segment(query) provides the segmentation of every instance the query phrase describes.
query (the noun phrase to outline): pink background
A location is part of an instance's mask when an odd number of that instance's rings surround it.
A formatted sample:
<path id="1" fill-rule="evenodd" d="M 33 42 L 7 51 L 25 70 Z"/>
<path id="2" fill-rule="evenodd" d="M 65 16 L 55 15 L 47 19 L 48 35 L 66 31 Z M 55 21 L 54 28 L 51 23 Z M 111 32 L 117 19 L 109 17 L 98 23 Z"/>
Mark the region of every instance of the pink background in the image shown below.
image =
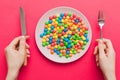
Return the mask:
<path id="1" fill-rule="evenodd" d="M 114 47 L 116 51 L 116 68 L 117 80 L 120 80 L 120 56 L 119 52 L 120 44 L 119 40 L 120 40 L 119 34 L 120 34 L 120 9 L 119 11 L 120 5 L 120 0 L 0 0 L 0 80 L 5 80 L 5 78 L 7 71 L 7 67 L 5 58 L 4 49 L 15 37 L 20 35 L 20 20 L 19 7 L 21 4 L 24 8 L 26 17 L 27 33 L 27 34 L 31 36 L 31 37 L 28 41 L 29 45 L 31 46 L 30 48 L 31 54 L 31 58 L 28 59 L 28 66 L 22 68 L 18 77 L 18 80 L 103 80 L 103 76 L 100 70 L 96 65 L 94 56 L 93 54 L 94 48 L 96 44 L 95 39 L 99 38 L 99 28 L 97 24 L 97 14 L 99 9 L 105 10 L 106 14 L 106 20 L 105 25 L 103 28 L 103 36 L 112 40 Z M 85 55 L 80 59 L 72 63 L 68 64 L 58 64 L 48 60 L 40 53 L 36 45 L 34 35 L 36 26 L 39 19 L 44 13 L 53 8 L 57 7 L 59 6 L 67 6 L 75 8 L 82 12 L 88 19 L 91 25 L 92 29 L 93 36 L 91 45 L 89 49 Z"/>

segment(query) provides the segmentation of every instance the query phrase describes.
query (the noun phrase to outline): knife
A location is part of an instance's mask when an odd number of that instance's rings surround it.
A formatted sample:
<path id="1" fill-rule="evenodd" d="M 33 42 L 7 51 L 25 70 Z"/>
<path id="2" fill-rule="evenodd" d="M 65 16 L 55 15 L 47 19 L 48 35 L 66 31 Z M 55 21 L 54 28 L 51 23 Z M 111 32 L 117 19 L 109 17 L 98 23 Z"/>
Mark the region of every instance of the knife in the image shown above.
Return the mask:
<path id="1" fill-rule="evenodd" d="M 25 20 L 25 16 L 24 11 L 22 7 L 20 7 L 20 18 L 21 26 L 21 30 L 22 36 L 26 36 L 26 29 Z M 28 65 L 27 64 L 27 54 L 25 54 L 25 57 L 24 66 Z"/>

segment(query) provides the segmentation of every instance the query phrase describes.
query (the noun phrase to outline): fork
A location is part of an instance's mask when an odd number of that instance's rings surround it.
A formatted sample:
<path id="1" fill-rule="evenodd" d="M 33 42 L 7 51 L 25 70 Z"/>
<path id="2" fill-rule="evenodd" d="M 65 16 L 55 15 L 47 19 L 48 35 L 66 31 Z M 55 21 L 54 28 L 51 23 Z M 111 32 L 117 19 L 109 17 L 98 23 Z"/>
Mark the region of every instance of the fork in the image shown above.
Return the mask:
<path id="1" fill-rule="evenodd" d="M 105 20 L 105 16 L 104 12 L 99 10 L 98 15 L 98 24 L 100 28 L 100 39 L 104 38 L 102 36 L 102 27 L 104 26 Z"/>

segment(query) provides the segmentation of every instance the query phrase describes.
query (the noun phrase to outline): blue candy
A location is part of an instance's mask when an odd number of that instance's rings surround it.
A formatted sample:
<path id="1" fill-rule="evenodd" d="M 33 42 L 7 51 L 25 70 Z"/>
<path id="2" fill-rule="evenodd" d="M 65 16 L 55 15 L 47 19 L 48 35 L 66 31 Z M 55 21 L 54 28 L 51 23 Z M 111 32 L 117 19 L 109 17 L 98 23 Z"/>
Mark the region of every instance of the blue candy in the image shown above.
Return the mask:
<path id="1" fill-rule="evenodd" d="M 44 32 L 47 32 L 49 30 L 46 28 L 44 28 Z"/>
<path id="2" fill-rule="evenodd" d="M 51 26 L 51 29 L 54 30 L 54 26 Z"/>
<path id="3" fill-rule="evenodd" d="M 41 39 L 44 35 L 42 34 L 40 34 Z"/>
<path id="4" fill-rule="evenodd" d="M 76 19 L 75 22 L 78 23 L 79 21 L 80 20 Z"/>
<path id="5" fill-rule="evenodd" d="M 69 45 L 71 42 L 71 40 L 68 40 Z"/>
<path id="6" fill-rule="evenodd" d="M 64 15 L 65 14 L 61 13 L 60 16 L 63 17 Z"/>
<path id="7" fill-rule="evenodd" d="M 48 33 L 44 32 L 43 35 L 44 36 Z"/>
<path id="8" fill-rule="evenodd" d="M 86 38 L 86 42 L 90 41 L 88 40 L 90 39 Z"/>
<path id="9" fill-rule="evenodd" d="M 62 17 L 59 17 L 59 20 L 62 20 Z"/>
<path id="10" fill-rule="evenodd" d="M 72 45 L 68 44 L 67 48 L 71 48 L 71 46 Z"/>
<path id="11" fill-rule="evenodd" d="M 67 32 L 67 29 L 65 27 L 64 32 Z"/>
<path id="12" fill-rule="evenodd" d="M 49 22 L 50 25 L 52 22 L 52 20 L 47 21 Z"/>
<path id="13" fill-rule="evenodd" d="M 68 50 L 67 49 L 66 54 L 70 54 L 70 51 Z"/>
<path id="14" fill-rule="evenodd" d="M 87 34 L 84 34 L 85 37 L 87 37 Z"/>
<path id="15" fill-rule="evenodd" d="M 71 38 L 71 35 L 69 33 L 68 38 Z"/>
<path id="16" fill-rule="evenodd" d="M 56 53 L 58 55 L 61 53 L 57 50 Z"/>
<path id="17" fill-rule="evenodd" d="M 54 50 L 54 52 L 57 52 L 58 51 L 55 47 Z"/>
<path id="18" fill-rule="evenodd" d="M 76 28 L 78 29 L 79 32 L 80 30 L 80 28 Z"/>
<path id="19" fill-rule="evenodd" d="M 64 41 L 68 42 L 66 41 L 70 40 L 68 38 L 64 38 Z"/>
<path id="20" fill-rule="evenodd" d="M 52 40 L 53 39 L 51 35 L 49 38 L 49 40 Z"/>

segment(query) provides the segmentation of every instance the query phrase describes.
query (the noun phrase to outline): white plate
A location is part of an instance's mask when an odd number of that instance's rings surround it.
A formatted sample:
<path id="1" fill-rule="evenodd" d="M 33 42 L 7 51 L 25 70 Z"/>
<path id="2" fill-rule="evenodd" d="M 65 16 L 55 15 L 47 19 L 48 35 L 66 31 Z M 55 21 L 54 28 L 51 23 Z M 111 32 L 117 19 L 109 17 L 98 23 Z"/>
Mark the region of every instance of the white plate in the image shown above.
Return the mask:
<path id="1" fill-rule="evenodd" d="M 47 58 L 52 61 L 59 63 L 69 63 L 74 61 L 78 59 L 84 55 L 88 49 L 90 45 L 92 37 L 91 27 L 86 17 L 79 11 L 75 9 L 68 7 L 56 7 L 58 8 L 53 8 L 55 9 L 50 10 L 43 15 L 38 22 L 37 27 L 36 25 L 35 37 L 37 46 L 42 54 Z M 81 18 L 85 23 L 88 28 L 89 32 L 88 30 L 88 35 L 89 41 L 85 47 L 84 51 L 83 49 L 82 52 L 78 53 L 77 54 L 72 56 L 73 57 L 68 58 L 62 57 L 61 58 L 56 54 L 51 55 L 49 48 L 48 50 L 47 47 L 42 47 L 42 38 L 40 38 L 40 34 L 43 33 L 44 27 L 44 23 L 49 20 L 49 17 L 57 14 L 64 13 L 70 13 L 68 12 L 75 14 L 80 17 L 81 17 Z"/>

